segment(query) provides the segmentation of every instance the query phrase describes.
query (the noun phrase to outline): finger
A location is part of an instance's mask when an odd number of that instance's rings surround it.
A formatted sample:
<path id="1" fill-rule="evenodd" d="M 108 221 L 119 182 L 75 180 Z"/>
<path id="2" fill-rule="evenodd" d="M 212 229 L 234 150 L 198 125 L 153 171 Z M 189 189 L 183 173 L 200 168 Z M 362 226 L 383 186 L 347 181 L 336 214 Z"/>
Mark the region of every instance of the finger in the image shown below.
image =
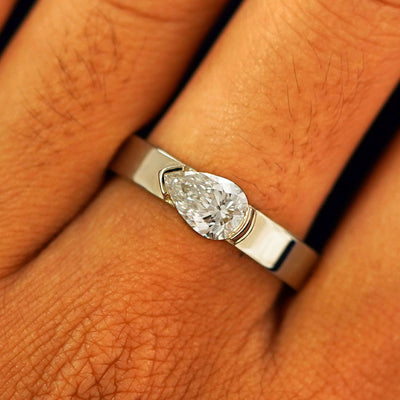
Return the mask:
<path id="1" fill-rule="evenodd" d="M 121 181 L 116 181 L 27 269 L 12 289 L 30 305 L 36 288 L 48 281 L 45 298 L 54 298 L 67 315 L 62 320 L 63 328 L 82 345 L 72 358 L 61 354 L 46 371 L 56 373 L 54 388 L 58 387 L 66 375 L 69 382 L 75 365 L 97 350 L 95 345 L 104 343 L 106 360 L 88 357 L 100 377 L 107 367 L 116 365 L 117 377 L 111 382 L 121 391 L 136 394 L 144 387 L 154 389 L 153 397 L 179 398 L 196 397 L 198 393 L 215 393 L 215 398 L 227 398 L 244 393 L 243 398 L 261 398 L 269 392 L 267 385 L 282 383 L 275 367 L 266 371 L 264 356 L 278 326 L 279 310 L 272 305 L 281 286 L 263 270 L 224 244 L 206 241 L 185 229 L 173 210 L 136 187 Z M 279 34 L 257 34 L 255 21 L 272 19 L 264 3 L 254 1 L 246 3 L 206 63 L 152 139 L 194 167 L 233 178 L 245 188 L 252 203 L 298 233 L 304 232 L 322 199 L 348 155 L 396 79 L 397 30 L 392 24 L 398 14 L 393 9 L 365 2 L 357 26 L 357 37 L 350 36 L 345 50 L 342 39 L 333 32 L 347 32 L 347 18 L 353 18 L 353 10 L 344 2 L 336 2 L 343 18 L 319 8 L 320 1 L 303 4 L 309 12 L 322 12 L 323 28 L 315 17 L 303 24 L 302 14 L 294 4 L 270 3 L 286 21 L 297 22 L 296 29 L 310 40 L 311 49 L 282 21 Z M 63 341 L 59 328 L 57 341 L 42 337 L 36 354 L 57 353 L 52 347 Z M 46 318 L 40 310 L 29 306 L 29 321 L 39 324 Z M 93 314 L 101 324 L 105 314 L 110 316 L 106 329 L 92 329 Z M 120 337 L 124 344 L 117 362 L 110 343 L 120 343 Z M 228 371 L 221 381 L 230 383 L 224 393 L 216 378 L 221 370 Z M 371 26 L 382 45 L 371 46 L 368 33 Z M 293 58 L 300 89 L 299 93 L 294 75 L 287 79 L 284 73 L 293 70 Z M 51 318 L 47 326 L 50 332 L 56 329 L 58 320 Z M 300 117 L 304 110 L 309 110 L 314 109 L 306 123 Z M 85 339 L 86 325 L 95 333 L 89 339 Z M 110 382 L 105 379 L 98 386 L 105 392 Z M 79 388 L 83 378 L 74 374 L 75 386 Z M 273 29 L 272 22 L 267 26 L 258 23 L 259 29 Z M 345 70 L 341 70 L 338 55 L 342 54 Z M 129 385 L 135 377 L 144 378 L 135 385 Z M 139 360 L 128 368 L 126 360 Z M 294 50 L 288 57 L 282 48 Z M 95 375 L 87 384 L 99 381 Z M 182 132 L 186 133 L 178 138 L 173 132 Z M 240 95 L 230 89 L 240 87 Z M 46 370 L 46 360 L 38 371 Z M 223 108 L 217 99 L 225 99 Z M 14 379 L 7 371 L 5 378 Z M 230 40 L 238 47 L 229 47 Z M 289 91 L 290 113 L 287 102 Z"/>
<path id="2" fill-rule="evenodd" d="M 211 1 L 196 0 L 188 2 L 180 0 L 132 2 L 123 0 L 103 1 L 69 1 L 41 0 L 6 53 L 0 65 L 0 105 L 1 109 L 0 172 L 0 234 L 3 239 L 0 245 L 1 265 L 5 271 L 22 262 L 48 240 L 85 202 L 98 186 L 102 173 L 110 157 L 124 137 L 147 122 L 167 99 L 179 80 L 199 42 L 223 4 L 225 0 Z"/>
<path id="3" fill-rule="evenodd" d="M 328 11 L 318 2 L 308 2 L 304 11 L 276 3 L 246 2 L 204 65 L 150 139 L 197 169 L 213 172 L 232 179 L 244 188 L 252 204 L 298 234 L 304 234 L 320 204 L 352 150 L 398 77 L 397 56 L 399 49 L 397 30 L 398 10 L 370 3 L 362 7 L 356 36 L 346 22 L 353 11 L 346 2 L 337 3 L 337 12 Z M 276 293 L 276 282 L 266 276 L 264 271 L 245 258 L 235 259 L 233 251 L 224 249 L 223 244 L 208 243 L 190 236 L 191 232 L 185 231 L 191 251 L 187 259 L 191 269 L 213 279 L 216 268 L 222 264 L 235 276 L 230 280 L 232 291 L 242 287 L 250 268 L 256 268 L 261 288 L 247 288 L 244 293 L 257 293 L 256 299 L 250 304 L 245 296 L 240 300 L 261 315 L 268 306 L 265 296 L 266 284 L 269 293 Z M 120 233 L 107 234 L 115 239 L 105 248 L 101 236 L 91 233 L 96 248 L 104 249 L 103 256 L 118 254 L 126 238 L 136 238 L 136 231 L 129 232 L 129 226 L 134 220 L 136 225 L 151 232 L 157 243 L 164 243 L 160 251 L 174 247 L 164 238 L 181 228 L 180 221 L 172 222 L 170 229 L 145 217 L 147 207 L 156 207 L 151 214 L 165 212 L 162 204 L 150 203 L 130 206 L 125 197 L 116 193 L 111 199 L 110 217 L 122 221 L 124 217 L 128 226 Z M 293 31 L 292 24 L 281 22 L 279 34 L 275 34 L 272 22 L 266 26 L 253 21 L 269 21 L 271 6 L 280 11 L 283 19 L 293 23 L 307 40 L 303 42 Z M 314 26 L 308 26 L 301 17 L 305 12 L 320 16 L 330 29 L 320 25 L 320 19 L 313 18 Z M 210 245 L 214 248 L 212 261 L 201 262 L 198 254 L 208 254 Z M 377 32 L 371 44 L 369 30 L 373 25 Z M 102 221 L 101 207 L 92 218 L 96 221 Z M 345 39 L 333 33 L 350 30 Z M 170 257 L 163 265 L 174 266 L 174 258 Z M 152 252 L 153 241 L 141 252 Z M 180 249 L 175 247 L 176 257 L 181 258 Z M 74 242 L 79 255 L 82 251 L 81 246 Z M 324 39 L 324 47 L 320 47 L 321 35 Z M 177 243 L 186 243 L 183 236 Z M 344 50 L 343 40 L 349 40 Z M 235 268 L 242 264 L 249 268 Z M 287 79 L 276 79 L 286 74 Z M 302 115 L 308 115 L 306 122 Z"/>
<path id="4" fill-rule="evenodd" d="M 0 32 L 2 28 L 6 20 L 9 15 L 10 12 L 16 1 L 17 0 L 2 0 L 1 4 L 0 5 Z"/>
<path id="5" fill-rule="evenodd" d="M 299 374 L 299 381 L 309 381 L 318 369 L 319 382 L 314 389 L 324 385 L 325 398 L 333 390 L 344 398 L 355 392 L 360 399 L 398 399 L 400 395 L 398 380 L 400 373 L 400 344 L 397 336 L 400 329 L 399 296 L 400 276 L 400 248 L 399 244 L 400 190 L 398 179 L 400 172 L 400 137 L 398 137 L 365 185 L 325 252 L 317 272 L 290 308 L 284 327 L 281 342 L 286 344 L 279 351 L 282 360 L 288 367 L 290 358 L 291 368 Z M 300 367 L 300 360 L 290 357 L 300 350 L 303 360 L 308 359 L 307 368 Z"/>
<path id="6" fill-rule="evenodd" d="M 400 38 L 397 27 L 400 16 L 399 10 L 372 2 L 363 4 L 359 10 L 356 33 L 348 22 L 354 11 L 347 1 L 334 3 L 307 2 L 300 11 L 296 3 L 250 1 L 245 3 L 208 58 L 151 137 L 151 141 L 200 171 L 206 171 L 227 177 L 240 184 L 253 205 L 299 235 L 304 235 L 320 205 L 346 161 L 399 78 L 398 57 L 400 51 Z M 129 267 L 130 252 L 125 260 L 125 249 L 141 230 L 145 233 L 137 238 L 145 243 L 142 252 L 162 259 L 162 263 L 150 261 L 154 275 L 161 274 L 161 280 L 170 282 L 172 287 L 207 293 L 206 282 L 212 282 L 231 298 L 238 299 L 225 310 L 223 318 L 234 319 L 244 303 L 249 317 L 239 323 L 242 330 L 254 332 L 251 322 L 264 320 L 266 309 L 270 317 L 264 338 L 267 347 L 279 322 L 271 317 L 274 313 L 273 303 L 278 292 L 277 282 L 264 271 L 246 258 L 236 258 L 234 250 L 223 249 L 223 243 L 206 243 L 187 230 L 186 239 L 178 221 L 156 218 L 157 213 L 168 213 L 151 201 L 130 205 L 122 186 L 115 186 L 115 195 L 100 195 L 103 201 L 112 203 L 106 211 L 125 227 L 107 234 L 116 241 L 104 247 L 103 233 L 91 236 L 112 266 L 116 252 L 122 259 L 121 269 Z M 214 292 L 202 295 L 201 300 L 212 308 Z M 190 272 L 182 273 L 173 267 L 183 259 Z M 185 305 L 191 310 L 200 306 L 196 297 Z M 102 220 L 103 204 L 91 219 Z M 164 279 L 165 269 L 177 276 L 178 284 L 169 276 Z M 60 251 L 65 254 L 77 245 L 77 255 L 83 249 L 74 242 L 74 246 Z M 263 348 L 259 340 L 255 345 L 261 355 Z M 303 14 L 319 16 L 305 21 Z M 156 285 L 147 284 L 149 296 Z M 187 276 L 206 277 L 193 281 Z M 276 23 L 271 15 L 281 15 Z M 257 278 L 246 280 L 250 273 Z M 139 267 L 137 275 L 145 274 Z M 371 40 L 371 25 L 375 33 Z"/>
<path id="7" fill-rule="evenodd" d="M 279 287 L 277 282 L 262 278 L 258 269 L 248 267 L 243 258 L 235 257 L 231 248 L 223 243 L 204 242 L 200 237 L 189 237 L 171 207 L 160 207 L 159 200 L 119 179 L 107 186 L 102 195 L 26 268 L 4 279 L 2 295 L 7 299 L 7 307 L 0 311 L 0 324 L 11 328 L 4 332 L 0 360 L 8 368 L 0 368 L 0 379 L 7 383 L 8 393 L 17 393 L 19 398 L 47 396 L 51 398 L 112 398 L 185 399 L 194 398 L 235 399 L 238 392 L 245 399 L 265 398 L 259 394 L 264 375 L 259 359 L 270 337 L 270 329 L 265 327 L 264 314 Z M 262 302 L 264 306 L 262 316 L 257 305 Z M 130 207 L 114 208 L 120 202 Z M 25 366 L 21 383 L 21 363 Z M 249 307 L 248 302 L 253 302 L 256 307 Z"/>
<path id="8" fill-rule="evenodd" d="M 189 86 L 151 137 L 151 141 L 199 170 L 207 170 L 234 180 L 244 189 L 253 205 L 299 235 L 304 235 L 341 169 L 399 78 L 400 37 L 397 27 L 400 20 L 400 11 L 396 8 L 370 1 L 360 3 L 354 18 L 354 4 L 345 0 L 332 3 L 327 1 L 287 2 L 254 0 L 246 3 Z"/>

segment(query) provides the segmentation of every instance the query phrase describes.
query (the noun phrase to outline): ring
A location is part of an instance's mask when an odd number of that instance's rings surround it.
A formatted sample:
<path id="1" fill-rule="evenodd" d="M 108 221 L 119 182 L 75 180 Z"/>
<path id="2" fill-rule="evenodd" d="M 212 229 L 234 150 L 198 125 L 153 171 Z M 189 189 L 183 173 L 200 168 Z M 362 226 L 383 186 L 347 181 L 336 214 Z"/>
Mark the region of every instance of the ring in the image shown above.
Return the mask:
<path id="1" fill-rule="evenodd" d="M 144 140 L 133 135 L 121 148 L 112 162 L 110 168 L 113 172 L 138 184 L 149 192 L 173 206 L 192 229 L 205 238 L 215 240 L 224 240 L 233 245 L 294 289 L 299 289 L 309 274 L 317 258 L 316 252 L 292 234 L 259 211 L 249 205 L 246 195 L 240 187 L 228 179 L 208 173 L 198 172 L 159 148 L 154 147 Z"/>

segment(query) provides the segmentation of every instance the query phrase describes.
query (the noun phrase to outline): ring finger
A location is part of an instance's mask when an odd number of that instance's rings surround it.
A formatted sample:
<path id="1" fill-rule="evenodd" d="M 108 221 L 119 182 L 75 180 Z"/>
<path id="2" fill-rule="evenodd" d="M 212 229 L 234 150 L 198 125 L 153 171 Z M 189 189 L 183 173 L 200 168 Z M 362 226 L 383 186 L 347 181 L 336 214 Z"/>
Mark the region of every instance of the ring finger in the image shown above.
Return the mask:
<path id="1" fill-rule="evenodd" d="M 195 168 L 231 178 L 244 188 L 252 204 L 297 234 L 303 235 L 346 160 L 398 78 L 397 60 L 400 49 L 397 30 L 399 10 L 373 2 L 360 3 L 317 1 L 304 2 L 301 9 L 297 1 L 288 2 L 252 0 L 245 3 L 198 73 L 150 139 Z M 29 304 L 34 291 L 28 289 L 49 282 L 43 290 L 44 297 L 57 299 L 56 304 L 69 309 L 70 317 L 63 324 L 79 325 L 80 314 L 97 310 L 99 329 L 94 329 L 96 346 L 101 342 L 102 317 L 114 311 L 113 329 L 121 329 L 121 315 L 127 315 L 128 322 L 122 322 L 130 334 L 125 344 L 126 359 L 145 360 L 127 368 L 122 356 L 112 366 L 120 365 L 119 390 L 136 393 L 150 381 L 156 397 L 180 398 L 212 393 L 212 398 L 261 398 L 260 393 L 270 381 L 261 359 L 276 328 L 275 310 L 272 306 L 280 287 L 278 282 L 225 244 L 205 241 L 188 230 L 170 208 L 128 183 L 117 180 L 101 193 L 93 204 L 38 259 L 19 284 L 19 296 L 24 296 L 31 324 L 20 328 L 33 329 L 45 318 Z M 71 373 L 60 356 L 54 364 L 39 366 L 61 379 Z M 53 352 L 60 337 L 51 342 L 44 339 L 39 352 Z M 59 318 L 46 324 L 47 331 L 56 330 L 60 336 Z M 229 383 L 225 389 L 218 385 L 220 371 L 226 373 L 222 380 Z M 80 352 L 75 360 L 67 360 L 74 367 L 82 358 Z M 108 363 L 115 359 L 111 351 L 107 350 Z M 77 331 L 73 341 L 81 342 Z M 105 364 L 103 357 L 96 366 Z M 191 343 L 190 353 L 184 348 Z M 265 318 L 267 308 L 270 318 Z"/>

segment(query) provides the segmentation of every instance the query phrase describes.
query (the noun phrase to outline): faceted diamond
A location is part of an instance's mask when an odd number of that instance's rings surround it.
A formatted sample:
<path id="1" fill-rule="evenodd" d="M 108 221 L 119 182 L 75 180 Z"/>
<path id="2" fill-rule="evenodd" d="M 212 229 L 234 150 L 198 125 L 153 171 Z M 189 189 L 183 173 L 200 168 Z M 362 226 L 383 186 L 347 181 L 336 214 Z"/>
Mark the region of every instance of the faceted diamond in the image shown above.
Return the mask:
<path id="1" fill-rule="evenodd" d="M 223 240 L 231 237 L 244 221 L 249 207 L 247 199 L 241 188 L 229 180 L 215 175 L 193 171 L 176 171 L 172 172 L 166 172 L 164 176 L 165 187 L 178 212 L 193 229 L 201 235 L 209 239 L 218 240 Z"/>

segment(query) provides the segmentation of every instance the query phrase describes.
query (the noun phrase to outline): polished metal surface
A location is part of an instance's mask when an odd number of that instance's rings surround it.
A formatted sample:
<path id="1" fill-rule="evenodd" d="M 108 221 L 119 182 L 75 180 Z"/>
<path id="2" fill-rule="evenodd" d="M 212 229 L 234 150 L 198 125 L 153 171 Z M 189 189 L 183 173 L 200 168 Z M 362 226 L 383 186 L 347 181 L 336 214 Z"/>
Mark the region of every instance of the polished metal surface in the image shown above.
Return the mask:
<path id="1" fill-rule="evenodd" d="M 251 208 L 251 212 L 239 234 L 227 241 L 247 255 L 294 289 L 299 289 L 309 274 L 317 258 L 317 253 L 307 245 L 259 211 Z M 114 159 L 110 167 L 114 172 L 138 184 L 154 195 L 170 203 L 163 192 L 162 177 L 163 172 L 172 168 L 189 168 L 183 163 L 164 151 L 154 147 L 139 137 L 132 136 L 124 145 Z"/>

